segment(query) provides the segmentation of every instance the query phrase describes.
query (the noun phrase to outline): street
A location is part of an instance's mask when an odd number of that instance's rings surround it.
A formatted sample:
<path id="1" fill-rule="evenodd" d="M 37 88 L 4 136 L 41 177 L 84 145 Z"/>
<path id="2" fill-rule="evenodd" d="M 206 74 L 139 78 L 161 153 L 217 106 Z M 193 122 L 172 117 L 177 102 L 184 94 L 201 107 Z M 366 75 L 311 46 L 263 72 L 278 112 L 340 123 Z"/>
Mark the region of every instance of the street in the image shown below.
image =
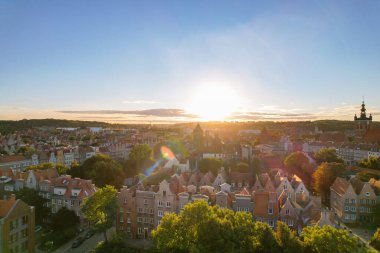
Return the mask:
<path id="1" fill-rule="evenodd" d="M 74 240 L 79 237 L 79 236 L 84 237 L 87 231 L 88 230 L 86 230 L 82 232 L 77 236 L 53 252 L 56 253 L 82 253 L 87 252 L 96 247 L 96 246 L 99 242 L 104 240 L 104 236 L 103 233 L 98 233 L 94 234 L 91 238 L 87 239 L 80 245 L 76 248 L 72 249 L 72 245 Z M 109 239 L 114 232 L 115 232 L 115 228 L 112 228 L 107 231 L 107 235 Z M 44 253 L 43 251 L 39 250 L 36 247 L 36 253 Z"/>

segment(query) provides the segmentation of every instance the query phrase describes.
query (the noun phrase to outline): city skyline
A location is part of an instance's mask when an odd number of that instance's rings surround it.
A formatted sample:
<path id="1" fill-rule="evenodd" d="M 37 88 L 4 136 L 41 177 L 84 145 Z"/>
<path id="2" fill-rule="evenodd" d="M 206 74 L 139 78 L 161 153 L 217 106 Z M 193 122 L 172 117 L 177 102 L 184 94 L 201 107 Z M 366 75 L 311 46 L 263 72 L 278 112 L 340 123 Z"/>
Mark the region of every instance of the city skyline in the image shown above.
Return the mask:
<path id="1" fill-rule="evenodd" d="M 118 1 L 107 3 L 101 1 L 85 2 L 38 2 L 18 1 L 0 3 L 0 31 L 2 35 L 0 59 L 0 119 L 9 120 L 40 118 L 59 118 L 127 123 L 132 122 L 169 122 L 223 120 L 273 120 L 277 121 L 330 119 L 353 120 L 354 114 L 358 114 L 363 95 L 368 113 L 372 113 L 376 122 L 380 116 L 380 102 L 378 98 L 380 78 L 380 63 L 379 2 L 335 1 L 267 1 L 263 2 L 195 1 L 185 3 L 174 1 Z"/>

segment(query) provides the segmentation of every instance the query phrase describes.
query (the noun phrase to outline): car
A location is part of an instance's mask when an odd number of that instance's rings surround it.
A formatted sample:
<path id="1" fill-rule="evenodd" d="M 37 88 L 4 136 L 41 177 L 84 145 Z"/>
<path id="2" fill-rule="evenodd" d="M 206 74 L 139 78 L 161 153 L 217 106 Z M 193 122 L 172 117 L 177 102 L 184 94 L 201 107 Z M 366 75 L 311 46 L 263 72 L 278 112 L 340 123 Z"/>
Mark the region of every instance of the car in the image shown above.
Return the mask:
<path id="1" fill-rule="evenodd" d="M 85 239 L 83 237 L 79 237 L 75 239 L 72 245 L 72 248 L 75 248 L 81 245 Z"/>
<path id="2" fill-rule="evenodd" d="M 43 226 L 38 225 L 36 227 L 35 225 L 35 230 L 33 231 L 37 232 L 41 231 L 42 227 Z"/>
<path id="3" fill-rule="evenodd" d="M 85 238 L 88 239 L 92 237 L 95 233 L 95 231 L 94 230 L 90 230 L 85 234 Z"/>

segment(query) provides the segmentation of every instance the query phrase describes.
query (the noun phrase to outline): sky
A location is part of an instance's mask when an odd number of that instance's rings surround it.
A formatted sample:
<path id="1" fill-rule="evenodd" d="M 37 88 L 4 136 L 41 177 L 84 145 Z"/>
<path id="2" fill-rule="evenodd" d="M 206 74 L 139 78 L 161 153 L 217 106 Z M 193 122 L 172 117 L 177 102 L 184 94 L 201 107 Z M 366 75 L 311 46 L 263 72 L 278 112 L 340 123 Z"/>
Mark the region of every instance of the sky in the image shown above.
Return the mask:
<path id="1" fill-rule="evenodd" d="M 59 118 L 127 123 L 132 122 L 172 122 L 218 120 L 302 120 L 335 119 L 352 120 L 355 113 L 359 113 L 363 97 L 376 122 L 380 120 L 380 1 L 370 0 L 360 1 L 340 0 L 281 1 L 221 0 L 161 1 L 157 0 L 121 1 L 57 1 L 53 0 L 13 1 L 0 0 L 0 120 L 13 120 L 39 118 Z"/>

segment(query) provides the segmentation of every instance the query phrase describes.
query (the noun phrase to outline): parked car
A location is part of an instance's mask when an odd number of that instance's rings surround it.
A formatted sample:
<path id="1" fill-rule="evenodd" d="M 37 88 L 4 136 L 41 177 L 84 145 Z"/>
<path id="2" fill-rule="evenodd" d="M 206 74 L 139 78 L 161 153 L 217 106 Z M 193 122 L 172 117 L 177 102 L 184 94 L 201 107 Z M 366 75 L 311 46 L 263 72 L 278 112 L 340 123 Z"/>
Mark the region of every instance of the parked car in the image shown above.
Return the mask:
<path id="1" fill-rule="evenodd" d="M 83 237 L 79 237 L 75 239 L 72 245 L 72 248 L 75 248 L 81 245 L 85 239 Z"/>
<path id="2" fill-rule="evenodd" d="M 37 232 L 41 231 L 42 227 L 43 226 L 38 225 L 36 227 L 35 225 L 35 230 L 33 231 Z"/>
<path id="3" fill-rule="evenodd" d="M 88 239 L 92 237 L 95 233 L 95 231 L 94 230 L 90 230 L 85 234 L 85 238 Z"/>

